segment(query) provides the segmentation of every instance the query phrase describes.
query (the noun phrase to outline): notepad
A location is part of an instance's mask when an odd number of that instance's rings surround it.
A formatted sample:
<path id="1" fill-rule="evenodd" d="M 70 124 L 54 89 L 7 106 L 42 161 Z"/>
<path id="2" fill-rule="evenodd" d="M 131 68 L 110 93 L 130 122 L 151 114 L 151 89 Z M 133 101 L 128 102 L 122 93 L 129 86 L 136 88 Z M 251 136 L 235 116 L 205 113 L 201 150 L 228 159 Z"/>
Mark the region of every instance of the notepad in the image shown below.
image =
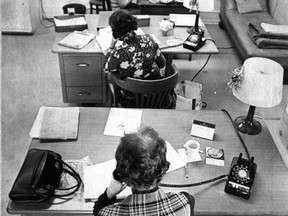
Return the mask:
<path id="1" fill-rule="evenodd" d="M 38 114 L 35 121 L 29 134 L 31 138 L 48 139 L 60 139 L 62 140 L 77 139 L 78 135 L 79 114 L 79 107 L 43 107 L 45 106 L 39 108 Z"/>
<path id="2" fill-rule="evenodd" d="M 89 34 L 87 30 L 83 30 L 85 31 L 75 31 L 67 35 L 65 38 L 58 42 L 59 45 L 62 45 L 67 47 L 76 49 L 80 49 L 87 45 L 91 40 L 95 38 L 95 35 L 90 33 Z"/>

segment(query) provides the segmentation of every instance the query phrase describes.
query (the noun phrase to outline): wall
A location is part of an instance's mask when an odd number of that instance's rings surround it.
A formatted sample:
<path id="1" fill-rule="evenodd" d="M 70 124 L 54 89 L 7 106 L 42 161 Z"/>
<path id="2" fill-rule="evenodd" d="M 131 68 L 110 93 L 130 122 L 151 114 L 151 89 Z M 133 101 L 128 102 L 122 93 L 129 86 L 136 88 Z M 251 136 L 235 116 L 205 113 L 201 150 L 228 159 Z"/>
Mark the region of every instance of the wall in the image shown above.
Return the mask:
<path id="1" fill-rule="evenodd" d="M 45 11 L 47 17 L 52 17 L 56 15 L 60 15 L 63 14 L 62 7 L 67 4 L 70 3 L 79 3 L 85 5 L 89 10 L 89 0 L 39 0 L 43 2 L 43 7 Z M 214 0 L 214 11 L 220 11 L 220 0 Z M 212 2 L 213 4 L 212 0 L 201 0 L 206 2 L 205 3 L 205 4 L 209 4 L 209 2 Z M 137 0 L 140 1 L 142 0 Z"/>

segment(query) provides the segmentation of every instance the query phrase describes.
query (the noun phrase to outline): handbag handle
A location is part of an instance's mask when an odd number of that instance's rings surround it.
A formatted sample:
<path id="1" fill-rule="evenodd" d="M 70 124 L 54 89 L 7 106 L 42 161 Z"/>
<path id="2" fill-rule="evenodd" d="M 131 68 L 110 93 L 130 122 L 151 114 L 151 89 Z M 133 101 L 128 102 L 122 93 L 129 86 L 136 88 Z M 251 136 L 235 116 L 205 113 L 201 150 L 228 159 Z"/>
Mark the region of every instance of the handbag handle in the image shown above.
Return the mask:
<path id="1" fill-rule="evenodd" d="M 82 183 L 82 180 L 80 176 L 72 167 L 62 160 L 56 159 L 54 160 L 58 162 L 61 164 L 62 164 L 63 169 L 63 171 L 64 171 L 74 178 L 77 182 L 75 185 L 68 188 L 53 187 L 49 185 L 41 186 L 49 190 L 51 189 L 56 190 L 61 190 L 63 191 L 68 190 L 66 191 L 73 189 L 73 188 L 75 189 L 70 192 L 65 194 L 57 194 L 54 192 L 53 196 L 56 197 L 64 197 L 69 196 L 75 193 L 80 187 Z M 63 168 L 65 167 L 63 165 L 64 165 L 68 168 Z"/>

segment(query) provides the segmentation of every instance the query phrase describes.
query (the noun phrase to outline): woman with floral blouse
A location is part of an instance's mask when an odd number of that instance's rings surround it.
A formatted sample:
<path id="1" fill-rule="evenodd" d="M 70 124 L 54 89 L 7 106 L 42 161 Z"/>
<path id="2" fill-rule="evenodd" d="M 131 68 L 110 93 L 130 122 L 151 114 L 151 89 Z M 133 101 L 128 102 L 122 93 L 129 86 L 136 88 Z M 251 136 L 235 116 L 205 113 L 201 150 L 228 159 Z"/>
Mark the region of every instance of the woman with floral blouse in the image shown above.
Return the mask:
<path id="1" fill-rule="evenodd" d="M 107 54 L 108 59 L 105 66 L 105 71 L 110 72 L 116 72 L 120 74 L 121 79 L 128 77 L 139 79 L 151 80 L 164 78 L 165 72 L 166 59 L 160 50 L 158 45 L 149 34 L 137 35 L 135 32 L 138 26 L 137 19 L 128 11 L 123 9 L 119 9 L 112 14 L 109 19 L 109 24 L 112 30 L 113 39 Z M 133 101 L 133 96 L 127 92 L 123 92 L 123 99 Z M 118 46 L 115 46 L 116 42 Z"/>
<path id="2" fill-rule="evenodd" d="M 109 19 L 109 25 L 111 26 L 113 37 L 110 48 L 110 52 L 108 52 L 109 57 L 104 70 L 111 72 L 119 72 L 122 78 L 131 77 L 141 79 L 147 79 L 149 80 L 162 78 L 165 75 L 160 72 L 160 69 L 165 67 L 166 63 L 166 60 L 159 48 L 157 43 L 153 40 L 151 36 L 147 34 L 143 35 L 136 35 L 135 30 L 137 30 L 138 25 L 137 20 L 129 11 L 123 9 L 119 9 L 112 14 Z M 119 39 L 122 43 L 118 46 L 114 46 Z"/>

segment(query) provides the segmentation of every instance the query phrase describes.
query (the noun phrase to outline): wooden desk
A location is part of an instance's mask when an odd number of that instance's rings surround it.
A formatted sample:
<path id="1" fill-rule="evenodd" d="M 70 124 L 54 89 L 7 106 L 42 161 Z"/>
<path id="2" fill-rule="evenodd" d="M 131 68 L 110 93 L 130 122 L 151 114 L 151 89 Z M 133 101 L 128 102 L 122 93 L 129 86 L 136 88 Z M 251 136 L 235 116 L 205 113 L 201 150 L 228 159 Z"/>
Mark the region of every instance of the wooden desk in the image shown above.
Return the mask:
<path id="1" fill-rule="evenodd" d="M 80 50 L 65 47 L 56 44 L 69 33 L 57 33 L 55 41 L 53 45 L 52 52 L 58 54 L 60 69 L 62 89 L 63 101 L 66 103 L 106 103 L 106 86 L 105 75 L 103 71 L 104 57 L 101 50 L 98 46 L 95 46 L 96 38 L 86 46 Z M 181 46 L 167 48 L 167 40 L 171 39 L 180 38 L 180 41 L 184 41 L 188 37 L 188 33 L 186 31 L 187 27 L 176 27 L 173 36 L 163 36 L 158 23 L 166 16 L 151 16 L 150 26 L 141 28 L 145 33 L 154 34 L 161 43 L 160 47 L 166 57 L 167 63 L 166 72 L 168 76 L 170 74 L 172 61 L 175 54 L 217 54 L 218 50 L 214 43 L 210 40 L 207 40 L 206 44 L 196 52 L 186 49 Z M 87 15 L 86 16 L 89 31 L 97 35 L 97 30 L 98 15 Z M 205 36 L 207 39 L 211 39 L 210 34 L 205 27 Z"/>
<path id="2" fill-rule="evenodd" d="M 243 199 L 224 193 L 225 182 L 224 180 L 195 187 L 185 188 L 162 188 L 166 191 L 187 191 L 195 196 L 196 202 L 194 215 L 288 215 L 288 171 L 276 147 L 264 122 L 261 121 L 263 128 L 260 134 L 254 136 L 242 135 L 243 139 L 247 145 L 251 155 L 255 157 L 255 161 L 258 166 L 253 188 L 252 194 L 249 200 Z M 191 163 L 188 166 L 189 178 L 185 179 L 185 173 L 184 169 L 179 169 L 166 175 L 162 181 L 166 183 L 188 183 L 197 182 L 213 178 L 223 174 L 227 174 L 233 157 L 238 156 L 241 151 L 246 157 L 243 147 L 235 133 L 227 116 L 222 111 L 187 111 L 165 110 L 156 110 L 144 109 L 142 116 L 142 125 L 150 125 L 156 129 L 162 137 L 171 143 L 176 149 L 182 148 L 184 143 L 191 138 L 190 133 L 192 122 L 195 119 L 211 122 L 216 124 L 215 136 L 213 141 L 195 138 L 201 145 L 200 149 L 204 150 L 207 146 L 223 148 L 225 152 L 225 167 L 218 166 L 206 165 L 204 155 L 201 155 L 203 162 Z M 119 142 L 119 137 L 109 136 L 104 136 L 103 132 L 109 113 L 110 108 L 80 108 L 80 115 L 79 136 L 77 141 L 62 142 L 40 143 L 39 140 L 32 140 L 30 148 L 36 148 L 53 150 L 61 154 L 64 160 L 69 159 L 79 159 L 88 155 L 94 163 L 103 162 L 113 158 L 116 149 Z M 58 215 L 87 215 L 92 213 L 93 203 L 84 201 L 82 193 L 78 193 L 73 199 L 65 203 L 50 206 L 46 203 L 30 204 L 19 204 L 10 201 L 7 209 L 9 213 L 13 214 Z M 231 113 L 233 119 L 239 114 Z M 57 203 L 61 201 L 57 199 L 53 202 Z"/>
<path id="3" fill-rule="evenodd" d="M 185 8 L 182 3 L 175 2 L 167 4 L 161 3 L 152 3 L 148 0 L 142 0 L 138 3 L 140 11 L 141 14 L 156 15 L 169 15 L 170 13 L 187 14 L 189 13 L 189 9 Z"/>

